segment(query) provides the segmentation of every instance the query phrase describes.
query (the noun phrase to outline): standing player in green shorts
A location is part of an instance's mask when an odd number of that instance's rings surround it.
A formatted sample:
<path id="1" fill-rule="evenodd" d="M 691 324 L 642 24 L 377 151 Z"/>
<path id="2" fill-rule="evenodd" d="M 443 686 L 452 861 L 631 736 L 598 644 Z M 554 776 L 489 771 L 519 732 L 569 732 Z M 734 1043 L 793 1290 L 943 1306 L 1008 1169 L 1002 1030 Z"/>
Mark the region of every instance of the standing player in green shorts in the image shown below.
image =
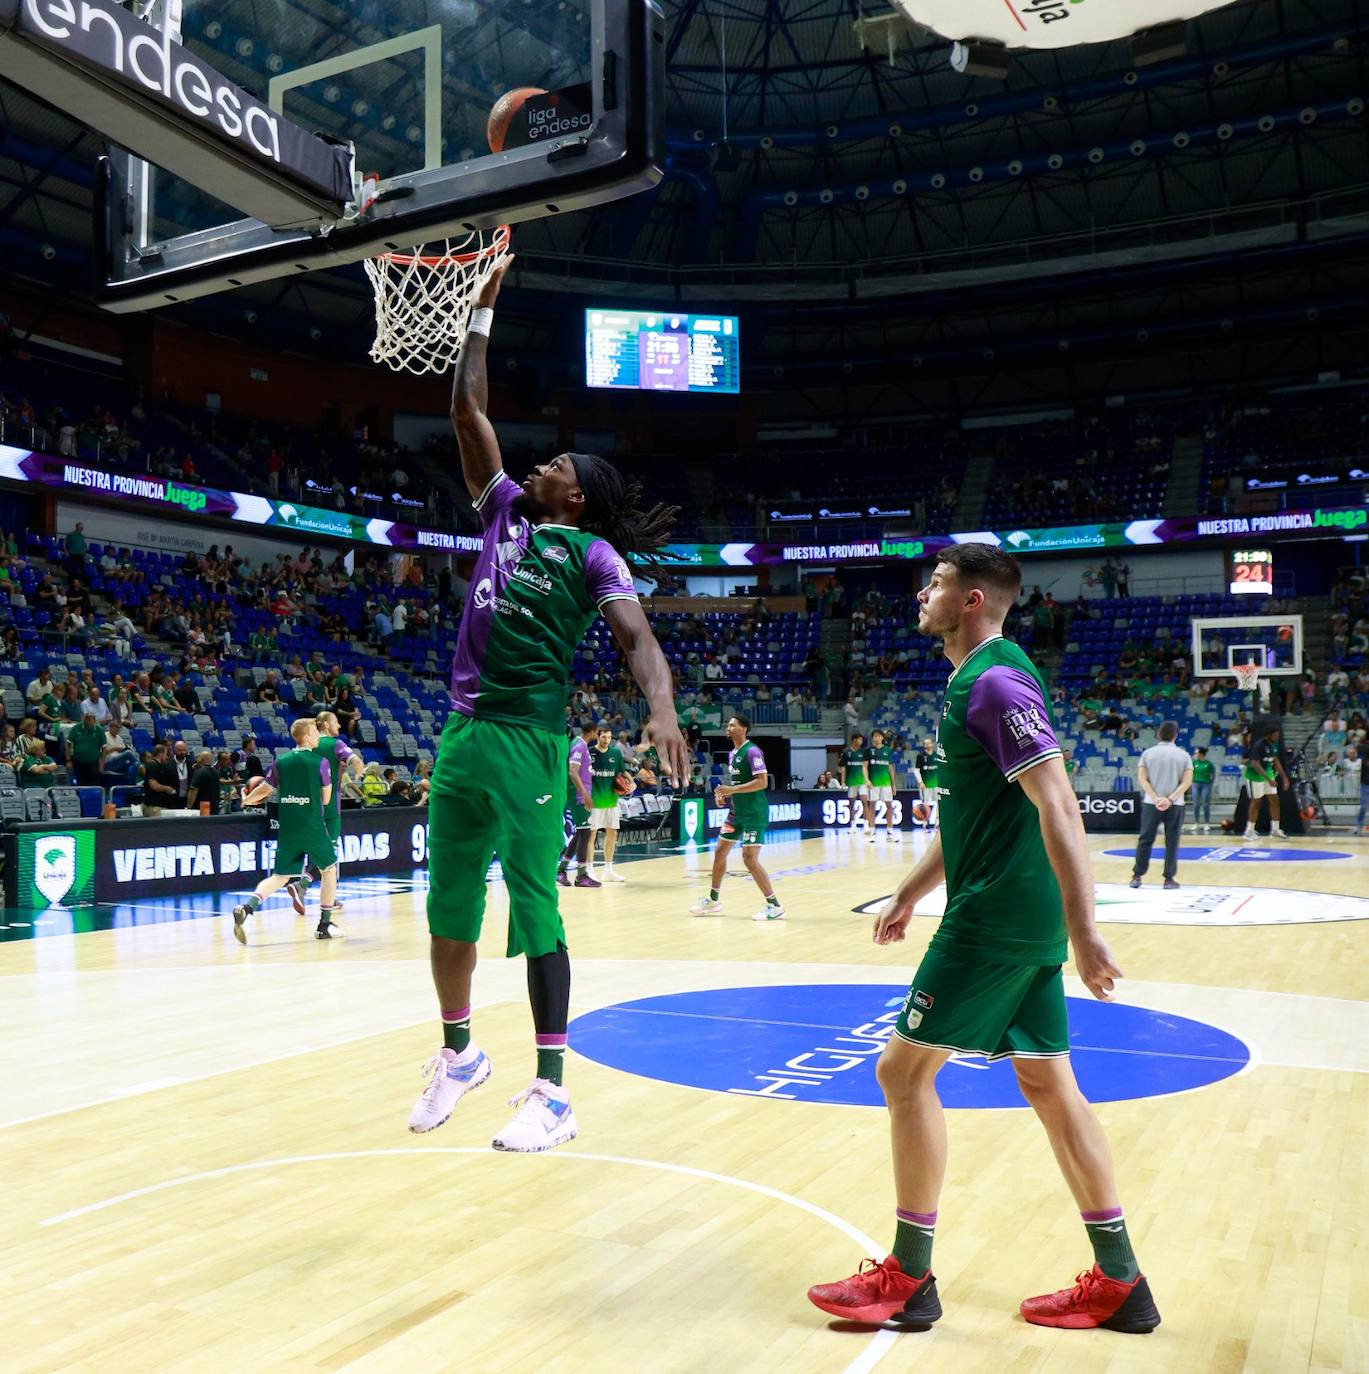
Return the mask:
<path id="1" fill-rule="evenodd" d="M 922 805 L 926 808 L 926 816 L 922 824 L 926 830 L 935 829 L 938 823 L 938 768 L 934 740 L 925 737 L 915 763 L 915 772 Z"/>
<path id="2" fill-rule="evenodd" d="M 592 778 L 589 823 L 591 833 L 588 850 L 589 868 L 592 875 L 596 833 L 604 831 L 604 880 L 614 882 L 624 882 L 625 878 L 616 872 L 613 863 L 620 822 L 619 802 L 622 796 L 629 795 L 633 788 L 631 776 L 621 751 L 614 742 L 611 728 L 607 722 L 599 722 L 596 743 L 590 755 L 590 762 Z"/>
<path id="3" fill-rule="evenodd" d="M 885 805 L 885 828 L 888 835 L 902 834 L 894 825 L 896 782 L 894 755 L 883 731 L 877 729 L 872 731 L 870 747 L 868 753 L 871 819 L 869 837 L 874 842 L 878 828 L 878 804 L 882 801 Z"/>
<path id="4" fill-rule="evenodd" d="M 495 852 L 500 859 L 509 901 L 507 955 L 526 954 L 528 986 L 536 1035 L 536 1071 L 513 1119 L 492 1141 L 496 1149 L 540 1152 L 574 1138 L 577 1128 L 562 1081 L 570 991 L 570 965 L 557 901 L 556 866 L 564 842 L 563 805 L 569 768 L 564 713 L 572 657 L 596 614 L 605 616 L 650 707 L 648 730 L 677 782 L 689 777 L 685 743 L 678 728 L 669 667 L 645 619 L 624 557 L 650 557 L 668 537 L 675 509 L 639 506 L 640 488 L 596 456 L 567 453 L 535 466 L 521 486 L 504 474 L 497 437 L 488 417 L 487 349 L 494 307 L 511 256 L 482 284 L 456 367 L 451 411 L 465 480 L 484 531 L 460 626 L 451 680 L 452 711 L 443 729 L 429 796 L 429 922 L 432 972 L 441 1011 L 443 1046 L 428 1065 L 432 1078 L 410 1114 L 409 1129 L 425 1133 L 446 1121 L 463 1094 L 489 1077 L 490 1060 L 471 1040 L 470 992 L 486 901 L 486 873 Z"/>
<path id="5" fill-rule="evenodd" d="M 991 545 L 967 543 L 943 551 L 920 598 L 919 631 L 941 638 L 953 670 L 948 680 L 937 741 L 942 818 L 941 830 L 875 923 L 874 940 L 881 945 L 903 940 L 916 903 L 945 881 L 946 912 L 923 958 L 876 1072 L 890 1112 L 897 1202 L 895 1242 L 889 1257 L 840 1282 L 810 1288 L 809 1299 L 822 1310 L 851 1320 L 925 1328 L 942 1315 L 930 1261 L 947 1153 L 945 1116 L 935 1088 L 936 1073 L 955 1052 L 1011 1059 L 1021 1091 L 1040 1119 L 1082 1217 L 1096 1260 L 1072 1288 L 1022 1302 L 1020 1312 L 1030 1323 L 1072 1329 L 1102 1326 L 1125 1332 L 1148 1332 L 1161 1321 L 1129 1242 L 1106 1139 L 1072 1072 L 1061 966 L 1071 943 L 1078 977 L 1097 998 L 1108 1001 L 1120 972 L 1095 925 L 1093 881 L 1084 829 L 1054 731 L 1045 683 L 1025 653 L 1000 633 L 1021 589 L 1020 570 L 1012 556 Z"/>
<path id="6" fill-rule="evenodd" d="M 766 793 L 768 778 L 765 760 L 759 747 L 749 741 L 750 719 L 743 715 L 735 715 L 728 720 L 726 731 L 733 746 L 728 763 L 728 782 L 715 788 L 715 800 L 718 806 L 729 803 L 731 814 L 724 823 L 713 857 L 710 892 L 690 908 L 690 915 L 703 916 L 721 914 L 720 889 L 726 873 L 728 856 L 734 843 L 741 843 L 744 863 L 765 899 L 765 905 L 752 916 L 756 922 L 783 919 L 785 912 L 759 859 L 768 823 L 769 805 Z"/>
<path id="7" fill-rule="evenodd" d="M 334 913 L 337 872 L 335 847 L 326 824 L 326 811 L 334 791 L 330 764 L 316 752 L 319 733 L 314 718 L 301 718 L 290 726 L 296 748 L 278 759 L 243 797 L 244 805 L 254 805 L 278 791 L 278 836 L 272 873 L 258 885 L 253 895 L 233 909 L 235 939 L 246 945 L 245 922 L 267 898 L 303 874 L 311 862 L 322 874 L 319 923 L 315 933 L 317 939 L 329 939 L 343 931 L 331 919 Z"/>
<path id="8" fill-rule="evenodd" d="M 840 756 L 840 782 L 846 787 L 848 799 L 860 803 L 860 808 L 852 806 L 851 829 L 855 829 L 862 814 L 873 839 L 873 815 L 867 773 L 869 750 L 865 746 L 863 734 L 856 733 L 852 738 L 848 747 Z"/>
<path id="9" fill-rule="evenodd" d="M 570 743 L 568 757 L 567 813 L 572 823 L 573 833 L 558 863 L 557 876 L 558 885 L 597 889 L 602 886 L 590 873 L 590 847 L 594 834 L 590 827 L 591 789 L 592 783 L 591 750 L 597 738 L 599 726 L 595 723 L 587 722 L 582 725 L 580 737 Z M 573 884 L 569 876 L 570 864 L 578 865 L 578 872 Z"/>
<path id="10" fill-rule="evenodd" d="M 341 822 L 340 805 L 343 770 L 350 771 L 355 777 L 362 773 L 363 759 L 340 736 L 340 722 L 332 711 L 319 711 L 314 718 L 319 731 L 315 752 L 329 763 L 333 783 L 330 800 L 325 807 L 325 824 L 338 856 L 338 874 L 340 878 L 341 840 Z M 313 879 L 307 872 L 299 880 L 288 883 L 286 889 L 298 916 L 306 915 L 305 895 Z M 334 899 L 334 913 L 341 913 L 344 909 L 344 902 Z"/>

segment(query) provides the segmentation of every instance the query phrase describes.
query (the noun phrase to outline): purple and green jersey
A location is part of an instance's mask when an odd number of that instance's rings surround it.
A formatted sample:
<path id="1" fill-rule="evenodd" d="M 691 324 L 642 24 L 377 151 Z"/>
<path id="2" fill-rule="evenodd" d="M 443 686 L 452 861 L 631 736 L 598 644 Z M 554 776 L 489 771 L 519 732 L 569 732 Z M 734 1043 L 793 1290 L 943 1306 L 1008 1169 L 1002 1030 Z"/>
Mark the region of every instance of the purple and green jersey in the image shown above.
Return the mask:
<path id="1" fill-rule="evenodd" d="M 582 736 L 570 742 L 568 754 L 568 773 L 578 777 L 588 795 L 592 785 L 591 750 Z M 567 785 L 567 805 L 573 806 L 580 803 L 580 795 L 572 777 L 568 776 Z"/>
<path id="2" fill-rule="evenodd" d="M 733 796 L 728 799 L 732 807 L 735 829 L 744 832 L 763 830 L 768 822 L 768 801 L 765 789 Z M 728 767 L 728 780 L 730 786 L 742 786 L 767 773 L 767 769 L 763 754 L 757 745 L 747 740 L 730 752 Z"/>
<path id="3" fill-rule="evenodd" d="M 932 945 L 971 950 L 994 962 L 1047 965 L 1063 963 L 1067 949 L 1061 894 L 1044 846 L 1038 810 L 1017 782 L 1023 773 L 1047 760 L 1061 757 L 1044 681 L 1022 648 L 998 635 L 975 647 L 948 679 L 936 745 L 942 845 L 947 891 L 946 911 Z"/>
<path id="4" fill-rule="evenodd" d="M 533 524 L 512 509 L 522 489 L 501 470 L 474 503 L 484 527 L 483 546 L 471 578 L 453 662 L 451 692 L 454 709 L 468 716 L 560 734 L 564 728 L 566 688 L 575 651 L 598 611 L 612 599 L 637 599 L 628 566 L 607 541 L 569 525 Z"/>
<path id="5" fill-rule="evenodd" d="M 325 806 L 325 814 L 330 824 L 330 834 L 333 823 L 340 823 L 341 778 L 347 763 L 353 755 L 353 749 L 339 736 L 331 736 L 321 733 L 314 752 L 329 763 L 331 777 L 335 782 L 330 802 Z"/>

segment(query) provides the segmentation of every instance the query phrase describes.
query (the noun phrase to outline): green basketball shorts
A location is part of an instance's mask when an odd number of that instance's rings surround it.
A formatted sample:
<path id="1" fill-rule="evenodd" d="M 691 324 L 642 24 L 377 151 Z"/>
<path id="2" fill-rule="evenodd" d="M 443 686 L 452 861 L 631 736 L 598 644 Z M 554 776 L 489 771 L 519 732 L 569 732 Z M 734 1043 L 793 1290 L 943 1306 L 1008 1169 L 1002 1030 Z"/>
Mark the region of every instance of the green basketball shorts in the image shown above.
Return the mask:
<path id="1" fill-rule="evenodd" d="M 278 876 L 297 876 L 303 874 L 310 863 L 321 872 L 338 862 L 333 838 L 321 828 L 314 833 L 297 836 L 283 835 L 278 842 L 272 873 Z"/>
<path id="2" fill-rule="evenodd" d="M 764 846 L 766 837 L 767 823 L 748 826 L 737 824 L 733 821 L 726 821 L 723 826 L 720 835 L 722 841 L 738 843 L 744 848 Z"/>
<path id="3" fill-rule="evenodd" d="M 983 1055 L 992 1060 L 1016 1055 L 1039 1058 L 1065 1056 L 1069 1050 L 1069 1035 L 1061 965 L 1026 965 L 991 962 L 972 951 L 931 947 L 925 953 L 894 1028 L 896 1036 L 912 1044 Z"/>
<path id="4" fill-rule="evenodd" d="M 325 826 L 328 835 L 336 849 L 340 840 L 342 829 L 342 822 L 340 810 L 332 810 L 325 808 Z"/>
<path id="5" fill-rule="evenodd" d="M 566 809 L 571 817 L 573 826 L 577 830 L 588 829 L 590 824 L 590 810 L 581 804 L 577 796 L 569 800 Z"/>
<path id="6" fill-rule="evenodd" d="M 470 943 L 479 940 L 486 903 L 486 873 L 497 852 L 509 896 L 508 956 L 540 957 L 565 945 L 565 933 L 557 903 L 556 866 L 565 844 L 563 823 L 568 744 L 566 738 L 535 729 L 476 719 L 453 710 L 441 734 L 429 798 L 429 887 L 426 910 L 431 935 Z"/>

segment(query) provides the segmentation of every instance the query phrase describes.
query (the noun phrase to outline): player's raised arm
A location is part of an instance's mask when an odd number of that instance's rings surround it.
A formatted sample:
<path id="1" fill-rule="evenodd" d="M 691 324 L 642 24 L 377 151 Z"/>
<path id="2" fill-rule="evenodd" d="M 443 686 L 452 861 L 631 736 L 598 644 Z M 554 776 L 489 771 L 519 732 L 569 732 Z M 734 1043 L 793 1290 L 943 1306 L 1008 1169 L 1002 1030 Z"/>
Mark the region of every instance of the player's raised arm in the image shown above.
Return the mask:
<path id="1" fill-rule="evenodd" d="M 464 479 L 472 501 L 477 500 L 502 470 L 502 460 L 495 432 L 487 416 L 488 400 L 487 355 L 491 315 L 480 313 L 492 311 L 505 275 L 514 258 L 510 255 L 494 268 L 476 296 L 470 325 L 456 362 L 451 407 L 451 417 L 459 448 Z"/>
<path id="2" fill-rule="evenodd" d="M 677 787 L 687 786 L 690 774 L 687 747 L 678 725 L 669 664 L 652 632 L 640 603 L 629 597 L 604 601 L 601 611 L 625 655 L 634 678 L 648 701 L 651 715 L 644 730 L 662 758 L 668 773 Z"/>

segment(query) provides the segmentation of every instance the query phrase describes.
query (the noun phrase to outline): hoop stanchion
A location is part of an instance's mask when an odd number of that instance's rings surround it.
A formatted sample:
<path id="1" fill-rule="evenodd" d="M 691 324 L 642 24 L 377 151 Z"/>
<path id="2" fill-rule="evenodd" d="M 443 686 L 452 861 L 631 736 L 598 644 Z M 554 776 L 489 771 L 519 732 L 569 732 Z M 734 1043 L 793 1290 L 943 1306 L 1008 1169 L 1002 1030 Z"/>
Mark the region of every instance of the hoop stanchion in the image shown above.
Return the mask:
<path id="1" fill-rule="evenodd" d="M 374 361 L 417 374 L 445 371 L 452 365 L 463 342 L 475 297 L 493 270 L 508 255 L 511 233 L 507 225 L 491 231 L 474 231 L 464 239 L 446 241 L 439 245 L 419 245 L 407 253 L 390 252 L 365 262 L 375 299 L 377 328 L 370 355 Z"/>

